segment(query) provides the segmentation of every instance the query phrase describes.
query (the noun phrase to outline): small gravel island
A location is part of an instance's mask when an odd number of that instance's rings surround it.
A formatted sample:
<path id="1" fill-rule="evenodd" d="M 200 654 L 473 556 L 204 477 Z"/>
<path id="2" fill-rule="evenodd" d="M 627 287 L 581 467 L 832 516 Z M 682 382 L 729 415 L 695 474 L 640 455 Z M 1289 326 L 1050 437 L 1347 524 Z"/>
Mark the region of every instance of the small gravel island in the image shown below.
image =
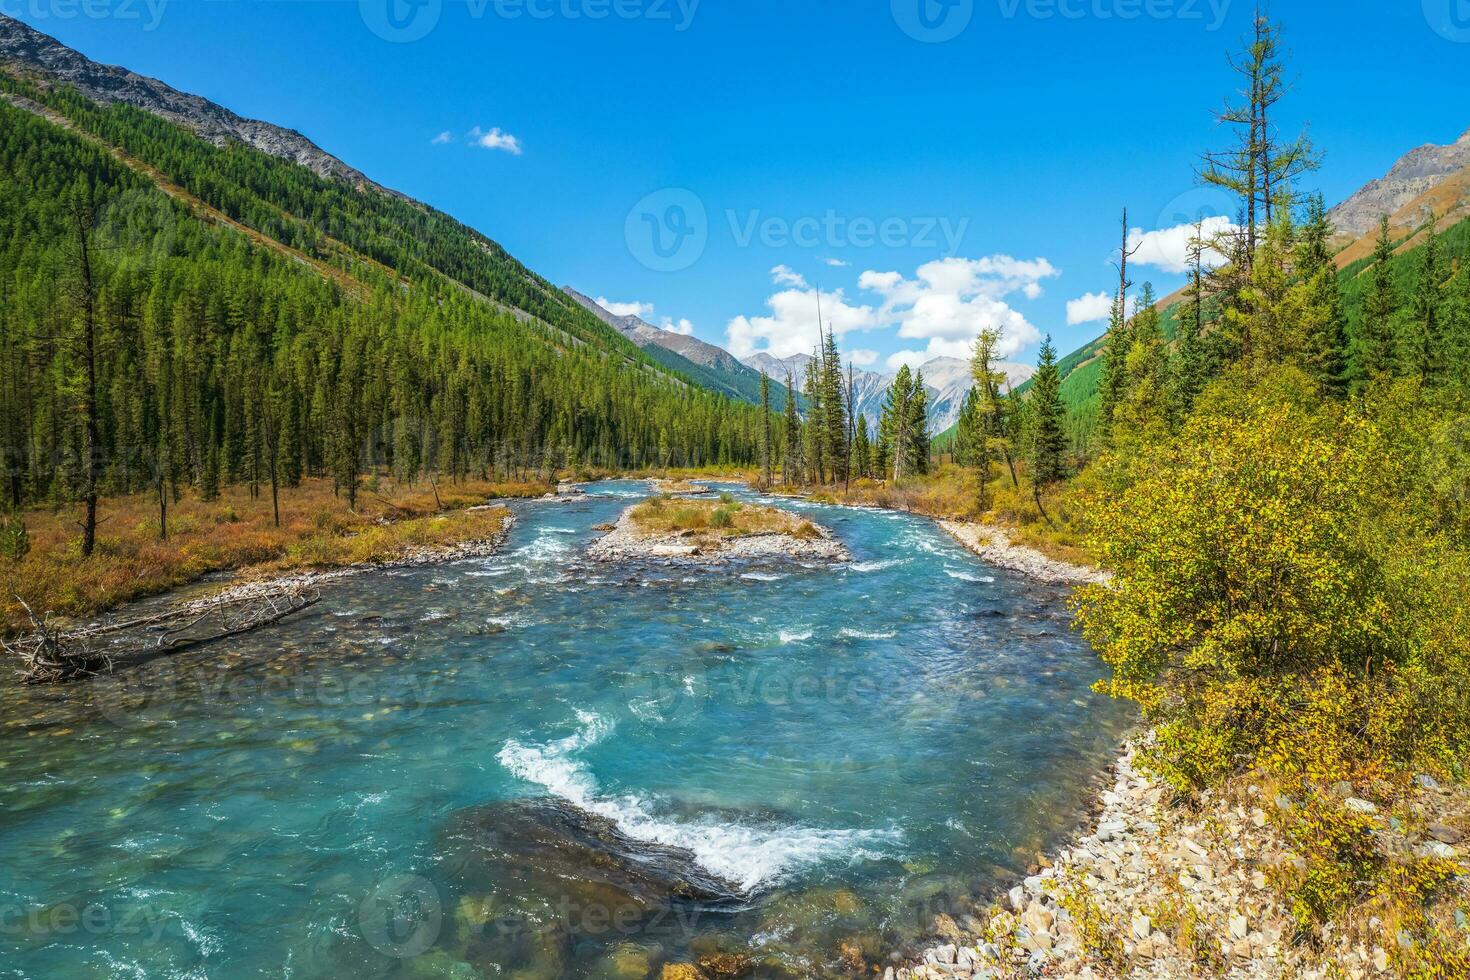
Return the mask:
<path id="1" fill-rule="evenodd" d="M 624 510 L 616 524 L 589 548 L 588 556 L 600 561 L 672 560 L 705 564 L 742 560 L 788 559 L 845 562 L 852 558 L 845 547 L 825 528 L 799 516 L 775 507 L 742 503 L 723 493 L 718 499 L 701 500 L 655 496 Z"/>

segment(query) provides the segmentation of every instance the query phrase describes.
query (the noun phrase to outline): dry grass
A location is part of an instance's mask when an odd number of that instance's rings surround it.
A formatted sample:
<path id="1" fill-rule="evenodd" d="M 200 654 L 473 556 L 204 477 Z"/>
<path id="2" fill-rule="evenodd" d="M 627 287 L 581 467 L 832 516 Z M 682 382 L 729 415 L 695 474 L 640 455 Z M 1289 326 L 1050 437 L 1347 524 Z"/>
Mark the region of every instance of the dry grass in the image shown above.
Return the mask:
<path id="1" fill-rule="evenodd" d="M 634 508 L 631 515 L 632 524 L 644 535 L 655 536 L 678 534 L 688 537 L 692 543 L 715 544 L 719 539 L 755 534 L 780 533 L 806 540 L 819 536 L 816 527 L 803 518 L 774 507 L 743 504 L 723 495 L 719 500 L 694 500 L 653 497 Z"/>
<path id="2" fill-rule="evenodd" d="M 98 547 L 91 558 L 80 557 L 80 506 L 29 509 L 23 513 L 31 548 L 21 561 L 0 559 L 0 628 L 12 630 L 29 624 L 14 596 L 19 593 L 36 611 L 83 617 L 144 596 L 159 593 L 219 571 L 248 569 L 254 573 L 384 562 L 420 549 L 484 539 L 498 532 L 506 512 L 501 508 L 464 510 L 494 497 L 538 496 L 550 489 L 543 484 L 472 481 L 438 486 L 438 500 L 429 484 L 406 487 L 384 478 L 368 481 L 359 492 L 357 512 L 349 511 L 344 497 L 334 496 L 329 479 L 306 479 L 300 487 L 281 491 L 281 527 L 274 527 L 268 490 L 252 499 L 246 487 L 228 487 L 211 503 L 190 496 L 168 508 L 168 540 L 160 540 L 156 501 L 150 493 L 105 499 L 99 505 Z"/>
<path id="3" fill-rule="evenodd" d="M 1028 546 L 1052 558 L 1074 564 L 1095 565 L 1095 558 L 1084 548 L 1082 535 L 1076 530 L 1080 504 L 1078 497 L 1065 491 L 1044 496 L 1043 505 L 1056 526 L 1049 525 L 1037 506 L 1023 472 L 1016 487 L 1008 471 L 1001 467 L 988 486 L 991 507 L 981 508 L 978 472 L 970 468 L 943 464 L 927 475 L 907 478 L 895 484 L 891 481 L 855 480 L 848 489 L 840 485 L 811 488 L 811 498 L 815 501 L 880 507 L 946 519 L 989 523 L 1004 528 L 1013 542 Z M 801 487 L 776 487 L 776 492 L 801 492 Z"/>

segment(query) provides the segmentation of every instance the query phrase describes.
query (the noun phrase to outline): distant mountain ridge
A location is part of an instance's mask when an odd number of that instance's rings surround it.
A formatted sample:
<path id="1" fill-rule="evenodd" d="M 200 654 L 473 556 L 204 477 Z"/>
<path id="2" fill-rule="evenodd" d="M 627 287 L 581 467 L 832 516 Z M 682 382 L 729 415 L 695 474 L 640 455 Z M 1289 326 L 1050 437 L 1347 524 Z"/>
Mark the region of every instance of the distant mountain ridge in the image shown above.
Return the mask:
<path id="1" fill-rule="evenodd" d="M 664 366 L 684 374 L 697 384 L 753 404 L 759 404 L 760 371 L 741 362 L 724 349 L 688 335 L 677 334 L 652 325 L 635 315 L 619 315 L 612 313 L 590 298 L 569 286 L 563 286 L 563 292 L 603 322 L 637 345 Z M 774 406 L 779 410 L 785 398 L 784 376 L 772 374 L 772 399 Z"/>
<path id="2" fill-rule="evenodd" d="M 968 360 L 949 357 L 937 357 L 921 364 L 918 369 L 923 373 L 928 402 L 929 433 L 936 435 L 952 427 L 958 420 L 966 396 L 974 384 Z M 853 378 L 855 411 L 868 419 L 870 432 L 875 432 L 881 413 L 883 399 L 896 374 L 854 369 Z M 775 377 L 784 377 L 789 373 L 799 388 L 807 364 L 813 359 L 812 355 L 801 353 L 778 359 L 767 352 L 759 352 L 744 359 L 744 363 Z M 999 366 L 1013 384 L 1020 384 L 1030 377 L 1033 370 L 1030 366 L 1017 363 L 1004 363 Z"/>
<path id="3" fill-rule="evenodd" d="M 180 91 L 160 81 L 120 67 L 100 64 L 12 17 L 0 13 L 0 64 L 18 67 L 28 74 L 39 73 L 36 82 L 70 84 L 96 103 L 125 103 L 188 127 L 203 138 L 221 147 L 232 138 L 276 157 L 299 163 L 323 177 L 338 177 L 357 187 L 368 187 L 398 196 L 327 152 L 297 131 L 241 116 L 202 97 Z"/>
<path id="4" fill-rule="evenodd" d="M 1340 234 L 1358 237 L 1375 232 L 1382 216 L 1391 216 L 1438 186 L 1448 178 L 1470 167 L 1470 129 L 1455 142 L 1447 145 L 1427 144 L 1416 148 L 1399 159 L 1385 176 L 1372 180 L 1329 212 L 1329 220 Z"/>

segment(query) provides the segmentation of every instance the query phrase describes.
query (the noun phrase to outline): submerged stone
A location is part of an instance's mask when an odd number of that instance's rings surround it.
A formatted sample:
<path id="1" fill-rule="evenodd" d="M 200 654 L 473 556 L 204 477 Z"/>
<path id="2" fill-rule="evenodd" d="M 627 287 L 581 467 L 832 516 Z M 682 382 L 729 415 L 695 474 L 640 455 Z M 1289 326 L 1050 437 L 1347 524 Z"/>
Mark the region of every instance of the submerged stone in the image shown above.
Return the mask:
<path id="1" fill-rule="evenodd" d="M 673 909 L 736 911 L 750 906 L 749 897 L 739 887 L 703 869 L 687 849 L 632 838 L 611 820 L 555 798 L 536 798 L 476 807 L 457 814 L 445 832 L 448 872 L 470 889 L 525 888 L 559 901 L 571 933 L 617 929 L 621 920 L 638 920 L 651 913 Z"/>

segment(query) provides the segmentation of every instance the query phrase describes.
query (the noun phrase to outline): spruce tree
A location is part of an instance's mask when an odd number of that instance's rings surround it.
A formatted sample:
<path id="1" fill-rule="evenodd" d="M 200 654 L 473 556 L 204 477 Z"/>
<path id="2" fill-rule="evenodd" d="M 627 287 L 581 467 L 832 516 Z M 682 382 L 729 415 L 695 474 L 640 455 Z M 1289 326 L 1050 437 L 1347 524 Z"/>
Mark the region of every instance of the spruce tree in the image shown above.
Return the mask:
<path id="1" fill-rule="evenodd" d="M 1399 305 L 1393 267 L 1394 248 L 1388 219 L 1385 215 L 1381 220 L 1373 258 L 1370 283 L 1363 310 L 1361 326 L 1351 348 L 1352 374 L 1355 388 L 1361 388 L 1376 377 L 1394 373 L 1397 365 L 1395 320 Z"/>
<path id="2" fill-rule="evenodd" d="M 785 444 L 782 461 L 783 485 L 792 486 L 801 476 L 801 422 L 797 407 L 795 382 L 793 376 L 788 372 L 786 379 L 786 394 L 784 412 L 784 428 Z"/>
<path id="3" fill-rule="evenodd" d="M 880 443 L 891 464 L 892 478 L 896 482 L 909 474 L 913 459 L 913 413 L 914 385 L 911 372 L 906 364 L 901 366 L 885 395 L 880 416 Z"/>
<path id="4" fill-rule="evenodd" d="M 852 467 L 857 478 L 868 478 L 870 474 L 872 449 L 868 433 L 867 417 L 860 414 L 857 416 L 856 433 L 854 439 L 852 457 Z"/>
<path id="5" fill-rule="evenodd" d="M 770 489 L 772 478 L 773 422 L 771 407 L 769 376 L 762 370 L 760 378 L 760 402 L 762 413 L 762 425 L 760 461 L 762 475 L 761 480 L 761 489 Z"/>
<path id="6" fill-rule="evenodd" d="M 1412 331 L 1408 339 L 1411 352 L 1406 361 L 1418 374 L 1425 384 L 1433 384 L 1445 374 L 1447 366 L 1446 350 L 1447 326 L 1442 309 L 1442 285 L 1444 273 L 1436 216 L 1431 213 L 1423 243 L 1418 249 L 1418 270 L 1411 310 Z"/>
<path id="7" fill-rule="evenodd" d="M 1332 230 L 1321 193 L 1309 199 L 1306 221 L 1297 248 L 1297 274 L 1303 282 L 1308 334 L 1307 363 L 1325 393 L 1339 398 L 1346 391 L 1348 366 L 1346 324 L 1338 273 L 1330 251 L 1329 240 Z"/>
<path id="8" fill-rule="evenodd" d="M 1184 298 L 1176 309 L 1176 333 L 1170 373 L 1169 400 L 1171 423 L 1177 426 L 1191 410 L 1210 373 L 1204 336 L 1206 288 L 1203 254 L 1207 245 L 1203 235 L 1203 221 L 1196 223 L 1187 251 L 1188 277 Z"/>
<path id="9" fill-rule="evenodd" d="M 1060 395 L 1061 378 L 1056 362 L 1056 353 L 1049 334 L 1041 345 L 1037 371 L 1033 379 L 1028 401 L 1029 443 L 1032 482 L 1036 492 L 1063 479 L 1066 474 L 1065 456 L 1067 443 L 1065 431 L 1065 408 Z"/>
<path id="10" fill-rule="evenodd" d="M 909 448 L 911 471 L 917 474 L 926 474 L 930 467 L 930 440 L 928 431 L 927 408 L 928 397 L 921 370 L 917 371 L 914 377 L 909 404 L 910 419 L 908 429 L 910 441 Z"/>

